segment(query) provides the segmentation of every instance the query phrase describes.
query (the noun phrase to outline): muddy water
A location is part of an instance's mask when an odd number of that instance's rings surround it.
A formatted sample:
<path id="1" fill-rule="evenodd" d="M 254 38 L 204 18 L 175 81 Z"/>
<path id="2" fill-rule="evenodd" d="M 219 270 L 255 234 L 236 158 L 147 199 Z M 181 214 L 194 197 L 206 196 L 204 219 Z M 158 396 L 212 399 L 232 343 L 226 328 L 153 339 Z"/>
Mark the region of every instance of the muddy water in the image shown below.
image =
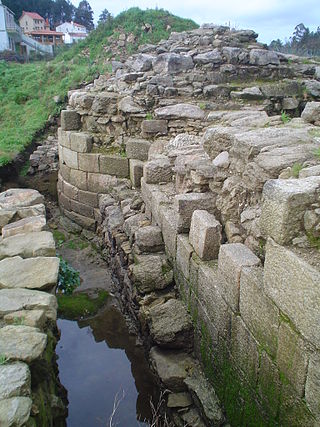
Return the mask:
<path id="1" fill-rule="evenodd" d="M 135 337 L 129 334 L 126 323 L 118 309 L 111 303 L 106 308 L 96 316 L 90 320 L 76 322 L 62 319 L 58 319 L 58 326 L 61 331 L 61 338 L 57 346 L 56 351 L 59 357 L 58 361 L 60 381 L 68 391 L 69 413 L 67 420 L 67 427 L 98 427 L 110 425 L 110 418 L 115 404 L 120 403 L 114 415 L 112 425 L 127 427 L 148 425 L 141 421 L 151 419 L 150 398 L 157 401 L 157 393 L 155 384 L 144 356 L 143 348 L 137 346 Z"/>

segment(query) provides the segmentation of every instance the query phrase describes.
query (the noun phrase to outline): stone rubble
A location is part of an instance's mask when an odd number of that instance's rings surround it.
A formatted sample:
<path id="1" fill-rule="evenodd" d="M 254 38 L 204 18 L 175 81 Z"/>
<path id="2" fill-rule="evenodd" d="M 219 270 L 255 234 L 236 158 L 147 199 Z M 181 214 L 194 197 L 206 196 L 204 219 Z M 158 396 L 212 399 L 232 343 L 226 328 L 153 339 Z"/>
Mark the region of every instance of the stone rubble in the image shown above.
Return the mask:
<path id="1" fill-rule="evenodd" d="M 57 391 L 57 379 L 53 367 L 54 361 L 51 347 L 55 345 L 56 339 L 54 335 L 56 326 L 57 304 L 55 296 L 35 289 L 54 291 L 58 278 L 59 260 L 55 255 L 55 244 L 51 233 L 43 230 L 46 224 L 43 197 L 36 190 L 20 189 L 11 189 L 0 194 L 0 213 L 2 232 L 0 243 L 0 352 L 1 359 L 0 372 L 0 425 L 20 427 L 39 422 L 38 415 L 41 409 L 38 405 L 43 400 L 43 405 L 47 405 Z M 33 377 L 36 370 L 37 380 Z"/>

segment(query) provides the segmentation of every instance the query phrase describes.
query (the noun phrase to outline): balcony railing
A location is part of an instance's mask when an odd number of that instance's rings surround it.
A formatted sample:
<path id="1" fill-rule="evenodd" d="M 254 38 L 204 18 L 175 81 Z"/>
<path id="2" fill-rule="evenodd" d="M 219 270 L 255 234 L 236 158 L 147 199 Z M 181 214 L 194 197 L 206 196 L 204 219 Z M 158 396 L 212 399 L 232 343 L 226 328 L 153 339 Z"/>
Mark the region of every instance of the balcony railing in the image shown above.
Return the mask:
<path id="1" fill-rule="evenodd" d="M 22 32 L 22 30 L 19 25 L 18 25 L 14 22 L 6 22 L 6 26 L 7 32 L 12 33 L 21 34 Z"/>

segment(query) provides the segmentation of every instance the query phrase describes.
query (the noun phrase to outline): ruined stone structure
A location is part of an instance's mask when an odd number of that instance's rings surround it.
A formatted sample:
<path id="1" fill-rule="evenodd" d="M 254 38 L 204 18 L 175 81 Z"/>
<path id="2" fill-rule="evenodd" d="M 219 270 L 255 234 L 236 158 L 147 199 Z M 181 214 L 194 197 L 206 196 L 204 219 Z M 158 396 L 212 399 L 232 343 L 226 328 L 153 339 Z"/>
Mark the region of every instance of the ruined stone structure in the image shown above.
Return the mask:
<path id="1" fill-rule="evenodd" d="M 201 418 L 209 425 L 222 425 L 224 418 L 218 410 L 210 414 L 210 408 L 217 408 L 219 397 L 231 425 L 317 426 L 320 422 L 320 329 L 320 259 L 318 249 L 320 228 L 320 170 L 319 159 L 320 137 L 320 68 L 313 62 L 306 64 L 299 58 L 269 51 L 255 40 L 257 36 L 253 31 L 230 31 L 227 27 L 209 26 L 194 31 L 176 34 L 155 46 L 144 46 L 124 63 L 113 61 L 114 73 L 100 78 L 83 90 L 70 92 L 68 109 L 62 112 L 59 133 L 60 170 L 58 188 L 60 205 L 65 215 L 82 226 L 99 233 L 110 251 L 110 261 L 116 270 L 126 298 L 131 301 L 132 314 L 139 320 L 143 331 L 149 333 L 152 347 L 150 355 L 165 386 L 176 393 L 188 389 L 199 404 Z M 180 371 L 178 384 L 166 375 L 166 371 L 176 372 L 181 365 L 190 367 L 190 353 L 193 349 L 215 391 L 210 404 L 203 394 L 204 386 L 195 386 L 189 374 Z M 194 329 L 194 341 L 184 310 L 178 309 L 177 290 L 191 317 Z M 186 412 L 184 422 L 194 425 L 195 413 L 193 409 Z"/>
<path id="2" fill-rule="evenodd" d="M 44 229 L 46 225 L 44 199 L 36 190 L 13 189 L 0 193 L 0 288 L 0 425 L 4 427 L 11 426 L 37 426 L 52 425 L 63 426 L 66 410 L 60 397 L 61 389 L 58 379 L 55 355 L 55 347 L 57 340 L 57 329 L 56 325 L 57 309 L 56 297 L 49 292 L 54 292 L 58 280 L 59 260 L 56 256 L 55 245 L 52 234 Z"/>

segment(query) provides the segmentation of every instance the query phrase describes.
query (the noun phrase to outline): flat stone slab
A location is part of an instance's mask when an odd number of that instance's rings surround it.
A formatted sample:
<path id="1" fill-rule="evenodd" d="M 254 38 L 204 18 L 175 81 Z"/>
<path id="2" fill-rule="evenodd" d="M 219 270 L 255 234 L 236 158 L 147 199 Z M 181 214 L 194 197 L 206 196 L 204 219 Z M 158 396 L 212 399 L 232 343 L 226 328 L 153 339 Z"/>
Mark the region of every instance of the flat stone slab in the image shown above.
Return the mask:
<path id="1" fill-rule="evenodd" d="M 150 352 L 150 356 L 154 367 L 165 386 L 174 391 L 184 391 L 186 388 L 184 381 L 194 367 L 195 363 L 194 359 L 186 353 L 169 350 L 162 350 L 157 347 L 153 347 Z"/>
<path id="2" fill-rule="evenodd" d="M 4 316 L 4 320 L 7 325 L 16 324 L 19 322 L 21 322 L 17 324 L 21 324 L 27 326 L 35 327 L 41 329 L 44 327 L 46 319 L 46 315 L 44 310 L 23 310 L 19 311 L 15 311 Z"/>
<path id="3" fill-rule="evenodd" d="M 0 193 L 0 207 L 5 209 L 23 207 L 36 205 L 44 202 L 44 198 L 37 190 L 29 189 L 23 189 L 17 188 L 19 189 L 10 189 L 4 192 Z"/>
<path id="4" fill-rule="evenodd" d="M 0 230 L 5 226 L 10 223 L 17 221 L 21 219 L 34 216 L 45 215 L 45 207 L 42 203 L 37 205 L 14 208 L 16 207 L 8 208 L 0 208 Z"/>
<path id="5" fill-rule="evenodd" d="M 46 225 L 46 219 L 44 215 L 38 215 L 21 219 L 10 224 L 5 225 L 2 229 L 2 236 L 4 239 L 13 235 L 26 233 L 43 231 L 43 230 Z"/>
<path id="6" fill-rule="evenodd" d="M 1 400 L 0 403 L 0 427 L 17 427 L 24 426 L 30 417 L 30 413 L 32 404 L 32 400 L 28 397 L 13 397 L 13 398 Z"/>
<path id="7" fill-rule="evenodd" d="M 176 299 L 171 299 L 163 304 L 157 305 L 150 310 L 150 329 L 151 335 L 155 342 L 161 347 L 174 348 L 181 348 L 190 349 L 193 345 L 193 328 L 191 320 L 183 303 Z"/>
<path id="8" fill-rule="evenodd" d="M 27 364 L 20 362 L 16 362 L 16 363 L 0 365 L 0 400 L 20 396 L 30 396 L 31 392 L 31 376 L 29 368 Z"/>
<path id="9" fill-rule="evenodd" d="M 9 325 L 0 329 L 0 353 L 6 356 L 11 361 L 20 360 L 29 363 L 41 357 L 46 347 L 47 341 L 47 335 L 39 331 L 39 329 L 26 326 L 13 326 Z"/>
<path id="10" fill-rule="evenodd" d="M 53 287 L 57 284 L 60 259 L 56 257 L 42 257 L 23 259 L 17 255 L 16 257 L 8 258 L 0 261 L 0 288 L 14 288 L 45 289 L 49 289 Z"/>
<path id="11" fill-rule="evenodd" d="M 189 104 L 178 104 L 174 105 L 155 109 L 155 114 L 157 118 L 162 119 L 188 119 L 199 120 L 204 119 L 205 115 L 204 111 L 199 107 L 195 105 Z"/>
<path id="12" fill-rule="evenodd" d="M 16 289 L 0 289 L 0 317 L 13 312 L 24 310 L 43 310 L 49 320 L 56 320 L 57 310 L 57 301 L 55 296 L 47 293 L 35 290 L 25 289 L 20 288 Z"/>
<path id="13" fill-rule="evenodd" d="M 0 244 L 0 260 L 9 257 L 19 256 L 23 258 L 28 258 L 44 256 L 45 257 L 54 257 L 56 253 L 55 247 L 55 243 L 51 232 L 42 231 L 36 232 L 23 234 L 19 234 L 8 237 L 2 240 Z"/>
<path id="14" fill-rule="evenodd" d="M 168 399 L 167 406 L 173 408 L 184 408 L 189 406 L 193 404 L 192 398 L 191 397 L 189 393 L 183 392 L 179 392 L 181 393 L 173 393 L 169 394 Z"/>
<path id="15" fill-rule="evenodd" d="M 187 377 L 184 381 L 192 395 L 201 405 L 204 414 L 206 418 L 210 423 L 209 425 L 221 425 L 224 420 L 224 416 L 221 409 L 221 404 L 216 394 L 214 389 L 204 376 L 204 374 L 197 368 L 193 370 L 192 375 Z"/>

